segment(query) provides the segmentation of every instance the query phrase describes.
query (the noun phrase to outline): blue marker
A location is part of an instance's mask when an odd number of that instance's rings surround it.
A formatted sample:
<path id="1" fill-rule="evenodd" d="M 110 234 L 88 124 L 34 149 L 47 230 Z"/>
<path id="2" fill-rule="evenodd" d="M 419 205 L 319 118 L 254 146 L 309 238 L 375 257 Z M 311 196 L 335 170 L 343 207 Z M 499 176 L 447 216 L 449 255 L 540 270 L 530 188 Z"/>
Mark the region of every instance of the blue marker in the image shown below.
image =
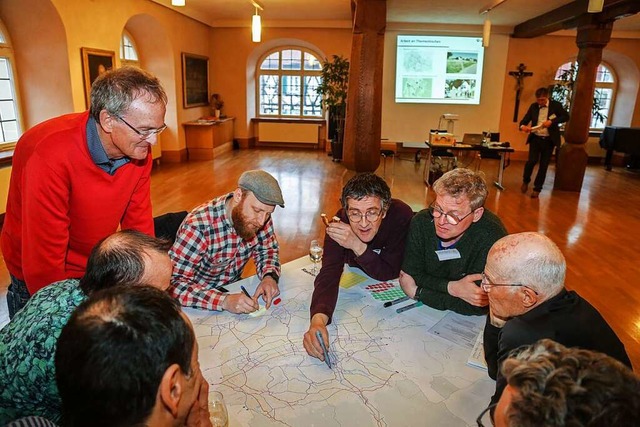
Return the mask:
<path id="1" fill-rule="evenodd" d="M 321 332 L 318 329 L 316 332 L 316 336 L 318 340 L 319 341 L 323 351 L 325 362 L 330 369 L 331 369 L 331 364 L 329 358 L 328 351 L 323 340 Z"/>
<path id="2" fill-rule="evenodd" d="M 243 293 L 249 298 L 251 298 L 250 294 L 248 292 L 245 287 L 241 285 L 240 287 Z"/>
<path id="3" fill-rule="evenodd" d="M 396 310 L 397 313 L 401 313 L 405 311 L 409 310 L 413 308 L 422 306 L 424 304 L 421 302 L 415 302 L 417 303 L 410 304 L 406 306 L 396 309 Z"/>

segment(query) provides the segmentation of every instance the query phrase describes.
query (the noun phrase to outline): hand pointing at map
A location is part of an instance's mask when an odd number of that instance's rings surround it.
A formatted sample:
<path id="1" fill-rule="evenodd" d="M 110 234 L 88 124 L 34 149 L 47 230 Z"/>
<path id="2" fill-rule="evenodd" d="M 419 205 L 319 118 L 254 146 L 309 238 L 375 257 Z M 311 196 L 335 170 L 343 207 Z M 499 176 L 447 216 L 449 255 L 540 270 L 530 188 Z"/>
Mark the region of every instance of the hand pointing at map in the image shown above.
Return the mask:
<path id="1" fill-rule="evenodd" d="M 320 331 L 321 335 L 328 351 L 329 347 L 329 337 L 326 325 L 328 322 L 328 316 L 321 313 L 319 313 L 313 316 L 309 329 L 305 334 L 303 340 L 303 345 L 308 354 L 321 360 L 324 361 L 324 352 L 321 344 L 316 337 L 316 331 Z"/>

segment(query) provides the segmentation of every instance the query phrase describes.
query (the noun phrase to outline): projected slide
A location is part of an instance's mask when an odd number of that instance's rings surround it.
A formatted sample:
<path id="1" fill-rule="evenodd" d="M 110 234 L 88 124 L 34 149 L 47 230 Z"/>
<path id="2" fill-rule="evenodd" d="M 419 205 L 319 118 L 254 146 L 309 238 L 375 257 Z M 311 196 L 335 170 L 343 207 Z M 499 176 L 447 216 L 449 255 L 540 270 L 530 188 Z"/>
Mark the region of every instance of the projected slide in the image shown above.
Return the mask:
<path id="1" fill-rule="evenodd" d="M 462 104 L 479 104 L 481 86 L 484 50 L 482 46 L 482 39 L 477 37 L 451 37 L 429 36 L 399 35 L 397 39 L 396 88 L 395 100 L 399 103 L 439 103 Z"/>

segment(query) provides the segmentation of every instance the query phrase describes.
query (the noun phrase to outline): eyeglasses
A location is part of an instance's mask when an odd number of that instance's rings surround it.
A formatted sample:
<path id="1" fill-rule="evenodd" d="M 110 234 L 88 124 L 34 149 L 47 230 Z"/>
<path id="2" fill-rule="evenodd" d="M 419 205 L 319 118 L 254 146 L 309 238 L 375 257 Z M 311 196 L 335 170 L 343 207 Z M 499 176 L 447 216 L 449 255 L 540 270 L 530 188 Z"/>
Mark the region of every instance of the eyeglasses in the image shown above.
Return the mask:
<path id="1" fill-rule="evenodd" d="M 435 205 L 435 202 L 428 207 L 430 213 L 433 218 L 439 218 L 442 216 L 444 216 L 447 222 L 452 225 L 457 225 L 463 220 L 470 215 L 475 212 L 476 208 L 467 214 L 461 217 L 451 212 L 444 212 L 442 209 Z"/>
<path id="2" fill-rule="evenodd" d="M 129 124 L 125 119 L 118 115 L 112 115 L 121 121 L 132 130 L 139 136 L 141 140 L 145 140 L 151 137 L 151 136 L 159 134 L 164 131 L 168 126 L 165 124 L 158 128 L 141 131 Z"/>
<path id="3" fill-rule="evenodd" d="M 482 278 L 481 287 L 484 292 L 488 292 L 489 287 L 498 287 L 496 286 L 505 287 L 525 287 L 529 289 L 538 295 L 537 291 L 526 285 L 518 283 L 493 283 L 488 277 L 485 273 L 482 273 Z"/>
<path id="4" fill-rule="evenodd" d="M 490 418 L 490 411 L 496 407 L 497 403 L 490 405 L 482 411 L 476 420 L 477 426 L 480 427 L 485 427 L 492 426 L 493 424 Z M 486 425 L 483 421 L 483 418 L 486 423 Z"/>
<path id="5" fill-rule="evenodd" d="M 367 211 L 363 214 L 362 212 L 355 210 L 350 210 L 346 213 L 348 217 L 351 222 L 357 223 L 361 222 L 363 217 L 369 222 L 374 222 L 378 220 L 382 213 L 382 210 L 371 210 Z"/>

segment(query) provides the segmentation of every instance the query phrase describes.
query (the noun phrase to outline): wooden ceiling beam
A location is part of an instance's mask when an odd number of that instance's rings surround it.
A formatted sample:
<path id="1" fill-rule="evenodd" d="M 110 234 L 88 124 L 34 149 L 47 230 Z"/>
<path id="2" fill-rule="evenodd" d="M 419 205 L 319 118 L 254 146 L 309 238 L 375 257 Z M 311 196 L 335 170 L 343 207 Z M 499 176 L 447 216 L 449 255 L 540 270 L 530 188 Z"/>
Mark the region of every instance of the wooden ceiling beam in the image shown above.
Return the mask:
<path id="1" fill-rule="evenodd" d="M 574 28 L 584 25 L 591 24 L 596 25 L 615 20 L 625 16 L 632 15 L 640 12 L 640 1 L 636 0 L 606 0 L 604 6 L 603 11 L 599 13 L 587 13 L 588 0 L 578 0 L 531 19 L 515 26 L 512 37 L 517 38 L 531 38 L 541 36 L 556 31 Z"/>

